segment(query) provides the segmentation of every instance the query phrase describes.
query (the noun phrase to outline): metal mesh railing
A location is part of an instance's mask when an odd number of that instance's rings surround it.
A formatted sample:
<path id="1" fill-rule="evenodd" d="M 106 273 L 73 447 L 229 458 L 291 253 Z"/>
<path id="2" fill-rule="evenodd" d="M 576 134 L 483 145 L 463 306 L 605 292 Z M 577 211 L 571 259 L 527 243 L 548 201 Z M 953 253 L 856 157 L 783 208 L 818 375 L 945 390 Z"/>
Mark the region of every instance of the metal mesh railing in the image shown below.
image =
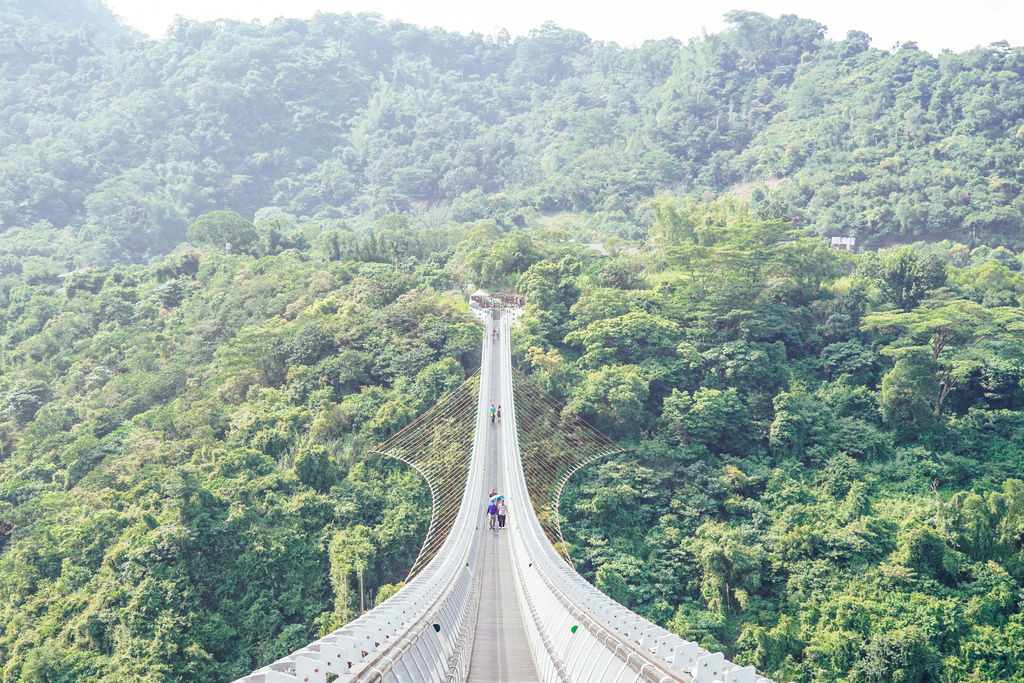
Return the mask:
<path id="1" fill-rule="evenodd" d="M 567 412 L 558 401 L 518 370 L 513 369 L 511 378 L 517 418 L 517 429 L 519 448 L 523 457 L 522 468 L 534 510 L 545 534 L 571 564 L 570 558 L 561 531 L 559 509 L 561 493 L 567 480 L 581 467 L 597 459 L 624 451 L 615 442 L 577 415 Z"/>
<path id="2" fill-rule="evenodd" d="M 613 683 L 636 681 L 711 683 L 770 683 L 750 667 L 740 667 L 725 659 L 724 654 L 709 651 L 662 628 L 607 597 L 575 572 L 556 550 L 538 515 L 520 515 L 517 533 L 509 536 L 518 595 L 530 645 L 537 667 L 545 681 L 597 681 Z M 523 400 L 524 377 L 514 377 L 508 345 L 509 325 L 503 320 L 501 400 L 512 407 L 507 418 L 517 429 L 506 432 L 503 447 L 508 492 L 513 500 L 531 496 L 527 473 L 539 464 L 535 452 L 545 451 L 544 461 L 562 461 L 558 469 L 545 476 L 542 491 L 559 490 L 576 466 L 616 450 L 616 446 L 594 428 L 586 429 L 552 405 L 531 389 L 530 398 Z M 557 424 L 565 427 L 568 435 L 565 439 L 548 430 Z M 520 395 L 513 401 L 513 381 L 520 383 Z M 563 444 L 560 448 L 544 447 L 544 439 Z M 579 454 L 562 452 L 569 447 L 583 449 Z M 532 420 L 546 426 L 542 429 L 527 425 Z M 533 450 L 524 458 L 524 444 Z M 533 430 L 537 436 L 523 438 Z M 552 514 L 557 517 L 557 499 Z"/>
<path id="3" fill-rule="evenodd" d="M 409 573 L 407 581 L 420 572 L 434 557 L 450 533 L 461 504 L 469 470 L 476 425 L 476 414 L 480 381 L 479 375 L 475 373 L 457 388 L 451 391 L 433 407 L 372 451 L 401 460 L 419 471 L 429 486 L 432 499 L 431 519 L 423 545 Z"/>
<path id="4" fill-rule="evenodd" d="M 489 394 L 489 376 L 476 375 L 441 401 L 437 409 L 429 411 L 375 450 L 403 459 L 425 475 L 435 501 L 427 541 L 404 587 L 388 600 L 346 625 L 296 651 L 239 679 L 237 683 L 325 683 L 329 680 L 360 681 L 463 681 L 468 673 L 480 585 L 478 567 L 480 536 L 475 531 L 484 500 L 485 445 L 487 410 L 482 397 Z M 493 344 L 482 343 L 482 367 L 489 367 Z M 459 501 L 453 513 L 450 501 Z"/>

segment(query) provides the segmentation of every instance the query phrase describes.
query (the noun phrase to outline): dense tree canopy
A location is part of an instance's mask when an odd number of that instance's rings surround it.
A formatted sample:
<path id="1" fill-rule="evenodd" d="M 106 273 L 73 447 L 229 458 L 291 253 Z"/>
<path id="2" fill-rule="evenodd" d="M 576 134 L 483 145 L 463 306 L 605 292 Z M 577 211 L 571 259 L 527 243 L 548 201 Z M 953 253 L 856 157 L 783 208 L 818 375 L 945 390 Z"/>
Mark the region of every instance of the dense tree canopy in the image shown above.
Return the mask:
<path id="1" fill-rule="evenodd" d="M 1024 578 L 1018 521 L 1024 475 L 1024 309 L 1013 279 L 1024 264 L 1019 257 L 947 242 L 851 256 L 794 236 L 772 217 L 758 217 L 758 207 L 725 200 L 709 205 L 662 200 L 648 246 L 638 254 L 601 257 L 594 251 L 561 288 L 577 298 L 560 328 L 548 324 L 547 298 L 529 303 L 515 342 L 521 366 L 578 412 L 631 448 L 631 452 L 575 474 L 562 498 L 563 525 L 577 567 L 598 587 L 655 621 L 782 681 L 887 681 L 1020 680 L 1021 596 Z M 616 287 L 601 275 L 617 260 L 637 275 Z M 556 272 L 554 259 L 538 261 L 529 272 Z"/>
<path id="2" fill-rule="evenodd" d="M 0 594 L 0 681 L 229 680 L 300 646 L 393 593 L 413 562 L 430 515 L 429 492 L 417 473 L 367 451 L 458 385 L 479 363 L 480 327 L 467 313 L 462 293 L 481 287 L 525 296 L 514 360 L 534 381 L 631 450 L 574 475 L 562 498 L 562 524 L 576 566 L 603 591 L 676 632 L 784 681 L 1024 681 L 1024 550 L 1024 229 L 1022 137 L 1024 49 L 1001 44 L 933 56 L 908 43 L 885 52 L 856 30 L 837 42 L 815 21 L 731 11 L 728 30 L 684 43 L 670 38 L 627 50 L 548 23 L 517 40 L 427 30 L 364 13 L 258 23 L 176 21 L 165 40 L 149 40 L 121 26 L 94 0 L 0 2 Z M 825 236 L 856 236 L 859 254 L 829 249 Z"/>
<path id="3" fill-rule="evenodd" d="M 177 21 L 163 40 L 149 40 L 121 26 L 94 0 L 67 2 L 11 2 L 0 8 L 5 48 L 0 73 L 0 230 L 14 240 L 2 252 L 44 251 L 71 267 L 143 260 L 169 252 L 200 215 L 229 208 L 257 225 L 268 215 L 339 219 L 363 226 L 395 211 L 426 227 L 483 220 L 520 228 L 530 216 L 585 211 L 592 235 L 632 237 L 654 227 L 651 199 L 662 191 L 703 200 L 728 193 L 755 201 L 761 218 L 793 218 L 802 229 L 816 234 L 853 236 L 868 246 L 946 237 L 965 244 L 1024 246 L 1020 136 L 1024 96 L 1024 48 L 998 44 L 935 57 L 907 42 L 893 52 L 871 48 L 869 36 L 855 31 L 839 42 L 824 37 L 825 27 L 812 20 L 739 11 L 727 14 L 728 30 L 685 42 L 666 38 L 628 50 L 549 23 L 518 39 L 427 30 L 371 14 L 319 14 L 307 21 L 281 19 L 270 23 Z M 672 234 L 701 229 L 684 221 L 667 229 Z"/>
<path id="4" fill-rule="evenodd" d="M 429 494 L 418 473 L 368 455 L 366 449 L 402 425 L 475 370 L 479 360 L 479 326 L 468 318 L 463 303 L 432 288 L 443 283 L 430 264 L 410 272 L 375 262 L 326 263 L 294 250 L 260 259 L 213 250 L 179 252 L 149 267 L 119 267 L 33 285 L 8 282 L 12 297 L 0 320 L 4 353 L 0 390 L 0 673 L 4 680 L 93 680 L 130 677 L 175 680 L 228 680 L 284 654 L 356 615 L 362 600 L 370 607 L 379 588 L 402 581 L 418 551 L 430 514 Z"/>

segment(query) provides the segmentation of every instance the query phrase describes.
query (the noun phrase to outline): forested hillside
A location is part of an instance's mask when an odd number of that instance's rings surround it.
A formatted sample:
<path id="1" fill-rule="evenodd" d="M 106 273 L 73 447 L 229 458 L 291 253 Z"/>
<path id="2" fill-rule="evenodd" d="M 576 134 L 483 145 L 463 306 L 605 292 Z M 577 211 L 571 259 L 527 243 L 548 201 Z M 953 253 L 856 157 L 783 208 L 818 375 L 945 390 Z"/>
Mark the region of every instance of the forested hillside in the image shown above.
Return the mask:
<path id="1" fill-rule="evenodd" d="M 432 263 L 411 270 L 372 260 L 326 263 L 294 250 L 262 259 L 186 249 L 155 265 L 79 271 L 59 284 L 8 281 L 10 304 L 4 311 L 3 373 L 0 382 L 0 679 L 5 681 L 164 680 L 226 681 L 302 646 L 317 634 L 353 619 L 362 599 L 371 606 L 380 586 L 404 579 L 423 539 L 430 513 L 430 495 L 418 473 L 365 452 L 460 383 L 479 366 L 479 329 L 462 300 L 439 292 L 447 281 Z"/>
<path id="2" fill-rule="evenodd" d="M 744 204 L 679 205 L 663 201 L 649 251 L 596 259 L 562 258 L 536 261 L 517 282 L 527 301 L 522 332 L 514 338 L 519 363 L 536 381 L 632 451 L 581 470 L 562 497 L 563 527 L 578 569 L 613 598 L 675 631 L 782 681 L 1023 681 L 1024 493 L 1024 284 L 1020 258 L 1006 251 L 945 245 L 856 256 L 830 250 L 818 239 L 795 239 L 786 223 L 761 220 Z"/>
<path id="3" fill-rule="evenodd" d="M 642 250 L 609 241 L 611 256 L 580 244 L 564 230 L 533 227 L 507 231 L 490 222 L 431 230 L 413 228 L 402 216 L 386 216 L 366 235 L 307 225 L 283 234 L 225 211 L 207 214 L 189 228 L 190 236 L 228 235 L 258 255 L 184 246 L 156 264 L 88 269 L 57 277 L 23 273 L 5 277 L 0 483 L 0 680 L 229 679 L 282 655 L 375 603 L 410 567 L 429 516 L 429 493 L 417 474 L 366 452 L 458 384 L 479 363 L 479 325 L 469 319 L 457 286 L 516 286 L 528 301 L 521 328 L 513 337 L 516 361 L 534 380 L 631 450 L 575 474 L 562 498 L 563 527 L 579 569 L 601 589 L 659 623 L 784 681 L 1022 681 L 1024 478 L 1024 281 L 1021 257 L 1008 250 L 940 243 L 857 255 L 830 250 L 820 238 L 801 238 L 787 221 L 761 218 L 747 202 L 680 203 L 664 198 Z"/>
<path id="4" fill-rule="evenodd" d="M 661 190 L 706 200 L 725 193 L 784 201 L 800 227 L 822 235 L 854 235 L 866 246 L 923 238 L 1021 247 L 1024 49 L 1000 44 L 936 57 L 907 42 L 893 52 L 871 48 L 866 34 L 854 32 L 841 42 L 824 38 L 822 24 L 788 15 L 775 19 L 748 12 L 730 12 L 730 30 L 691 41 L 651 41 L 634 50 L 594 41 L 581 33 L 546 24 L 520 40 L 427 30 L 371 15 L 318 15 L 309 21 L 279 20 L 265 26 L 230 21 L 174 24 L 166 40 L 151 40 L 117 27 L 90 2 L 29 3 L 8 1 L 0 9 L 0 217 L 4 251 L 51 254 L 74 267 L 143 260 L 171 251 L 192 219 L 212 209 L 235 209 L 251 220 L 273 206 L 293 215 L 367 224 L 387 213 L 404 212 L 426 226 L 490 217 L 505 226 L 524 224 L 535 212 L 586 211 L 624 236 L 641 234 L 652 222 L 648 201 Z"/>
<path id="5" fill-rule="evenodd" d="M 390 594 L 412 565 L 430 515 L 429 491 L 416 472 L 367 452 L 478 368 L 480 332 L 463 299 L 470 287 L 519 292 L 527 306 L 513 343 L 519 369 L 630 450 L 574 474 L 562 498 L 563 529 L 577 568 L 607 594 L 663 625 L 781 681 L 1024 681 L 1024 235 L 1021 214 L 1024 49 L 1000 45 L 934 57 L 907 43 L 892 52 L 872 48 L 863 33 L 832 42 L 815 21 L 732 12 L 730 30 L 684 43 L 667 39 L 624 50 L 548 24 L 525 38 L 466 36 L 349 14 L 260 24 L 178 22 L 165 40 L 149 40 L 118 24 L 96 2 L 0 1 L 0 587 L 0 681 L 231 680 L 308 642 Z M 855 235 L 863 254 L 830 250 L 821 235 Z"/>

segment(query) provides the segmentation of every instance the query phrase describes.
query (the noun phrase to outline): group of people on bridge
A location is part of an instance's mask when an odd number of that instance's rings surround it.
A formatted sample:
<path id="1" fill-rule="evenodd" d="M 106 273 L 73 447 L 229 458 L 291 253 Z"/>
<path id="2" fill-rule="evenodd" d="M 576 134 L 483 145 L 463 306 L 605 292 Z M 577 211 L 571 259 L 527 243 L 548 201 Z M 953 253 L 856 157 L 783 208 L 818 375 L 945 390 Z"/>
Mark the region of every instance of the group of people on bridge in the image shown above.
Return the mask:
<path id="1" fill-rule="evenodd" d="M 488 522 L 490 530 L 501 529 L 505 528 L 508 509 L 503 495 L 499 495 L 496 490 L 492 488 L 489 497 L 489 503 L 487 509 Z"/>
<path id="2" fill-rule="evenodd" d="M 495 423 L 495 420 L 500 423 L 501 421 L 501 405 L 499 404 L 496 409 L 493 403 L 490 409 L 490 417 L 491 423 Z"/>

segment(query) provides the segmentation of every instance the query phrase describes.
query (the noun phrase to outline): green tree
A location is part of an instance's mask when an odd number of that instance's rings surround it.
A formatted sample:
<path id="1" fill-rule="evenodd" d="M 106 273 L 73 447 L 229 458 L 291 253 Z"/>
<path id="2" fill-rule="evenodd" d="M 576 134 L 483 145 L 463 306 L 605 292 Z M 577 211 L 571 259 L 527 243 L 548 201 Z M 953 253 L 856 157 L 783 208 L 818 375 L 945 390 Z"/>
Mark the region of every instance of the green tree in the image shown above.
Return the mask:
<path id="1" fill-rule="evenodd" d="M 329 547 L 331 583 L 335 592 L 334 624 L 339 626 L 349 622 L 349 582 L 351 573 L 355 572 L 358 580 L 360 613 L 365 609 L 363 590 L 364 572 L 369 567 L 376 550 L 369 527 L 357 525 L 349 528 L 337 530 L 331 538 Z"/>
<path id="2" fill-rule="evenodd" d="M 336 468 L 330 457 L 329 453 L 325 447 L 316 445 L 301 448 L 295 460 L 295 471 L 302 482 L 320 493 L 327 493 L 335 482 L 337 477 Z"/>
<path id="3" fill-rule="evenodd" d="M 5 398 L 4 412 L 11 417 L 22 423 L 27 422 L 33 418 L 42 406 L 46 403 L 50 390 L 44 381 L 37 379 L 26 379 L 17 382 L 8 392 Z"/>
<path id="4" fill-rule="evenodd" d="M 568 328 L 571 308 L 579 296 L 579 288 L 575 278 L 579 273 L 579 263 L 574 259 L 566 258 L 557 263 L 545 260 L 530 266 L 517 283 L 518 289 L 526 301 L 524 320 L 527 327 L 550 342 L 556 344 L 561 342 Z"/>
<path id="5" fill-rule="evenodd" d="M 674 389 L 672 394 L 664 400 L 663 418 L 680 441 L 687 443 L 701 443 L 713 452 L 742 452 L 744 446 L 749 443 L 749 412 L 734 387 L 723 390 L 700 387 L 691 395 Z"/>
<path id="6" fill-rule="evenodd" d="M 851 675 L 858 680 L 874 682 L 911 683 L 928 683 L 942 680 L 942 661 L 935 649 L 929 644 L 926 634 L 916 627 L 909 627 L 893 631 L 880 631 L 870 641 L 863 656 L 853 667 Z"/>
<path id="7" fill-rule="evenodd" d="M 934 400 L 939 390 L 939 383 L 935 380 L 938 370 L 937 365 L 929 353 L 923 348 L 900 349 L 892 369 L 882 377 L 879 405 L 883 422 L 893 428 L 903 441 L 909 441 L 934 430 Z"/>
<path id="8" fill-rule="evenodd" d="M 599 567 L 595 575 L 595 586 L 612 599 L 619 603 L 628 607 L 632 604 L 632 594 L 628 585 L 625 580 L 611 565 L 606 564 Z"/>
<path id="9" fill-rule="evenodd" d="M 888 299 L 895 305 L 905 311 L 909 311 L 917 306 L 929 291 L 943 286 L 947 278 L 945 264 L 935 255 L 922 256 L 910 247 L 905 247 L 885 257 L 880 261 L 876 278 L 880 288 Z"/>
<path id="10" fill-rule="evenodd" d="M 566 344 L 583 346 L 584 352 L 581 360 L 584 366 L 592 369 L 611 364 L 640 366 L 647 372 L 649 379 L 670 379 L 679 366 L 676 354 L 679 332 L 678 326 L 665 318 L 641 312 L 632 312 L 618 317 L 595 321 L 582 330 L 570 333 L 564 340 Z"/>
<path id="11" fill-rule="evenodd" d="M 614 365 L 594 370 L 585 375 L 582 382 L 576 386 L 566 406 L 566 410 L 594 421 L 595 425 L 615 435 L 635 434 L 644 424 L 644 404 L 648 397 L 648 383 L 639 367 L 630 365 L 620 366 Z"/>
<path id="12" fill-rule="evenodd" d="M 697 559 L 701 577 L 700 591 L 710 611 L 723 615 L 744 609 L 750 597 L 756 593 L 761 584 L 763 549 L 760 545 L 748 543 L 741 532 L 724 524 L 713 522 L 706 522 L 699 527 L 696 535 L 689 544 L 691 551 Z"/>
<path id="13" fill-rule="evenodd" d="M 812 446 L 829 446 L 836 429 L 833 415 L 826 405 L 817 396 L 799 392 L 782 392 L 773 399 L 774 418 L 769 429 L 769 445 L 776 456 L 803 458 L 808 448 Z"/>
<path id="14" fill-rule="evenodd" d="M 231 250 L 236 253 L 257 254 L 259 235 L 254 225 L 235 211 L 214 211 L 198 217 L 187 229 L 187 237 L 195 243 L 213 245 L 223 249 L 227 244 L 231 244 Z"/>
<path id="15" fill-rule="evenodd" d="M 952 390 L 970 374 L 980 369 L 990 358 L 1021 357 L 1021 347 L 1011 341 L 1024 330 L 1024 312 L 1017 308 L 986 308 L 974 302 L 937 295 L 914 310 L 876 313 L 865 317 L 862 324 L 863 329 L 893 331 L 900 334 L 899 339 L 886 347 L 883 351 L 906 361 L 900 371 L 901 382 L 890 380 L 890 396 L 898 403 L 897 393 L 911 381 L 920 389 L 928 392 L 926 398 L 936 418 L 941 415 L 944 402 Z M 894 404 L 883 397 L 883 404 Z"/>

